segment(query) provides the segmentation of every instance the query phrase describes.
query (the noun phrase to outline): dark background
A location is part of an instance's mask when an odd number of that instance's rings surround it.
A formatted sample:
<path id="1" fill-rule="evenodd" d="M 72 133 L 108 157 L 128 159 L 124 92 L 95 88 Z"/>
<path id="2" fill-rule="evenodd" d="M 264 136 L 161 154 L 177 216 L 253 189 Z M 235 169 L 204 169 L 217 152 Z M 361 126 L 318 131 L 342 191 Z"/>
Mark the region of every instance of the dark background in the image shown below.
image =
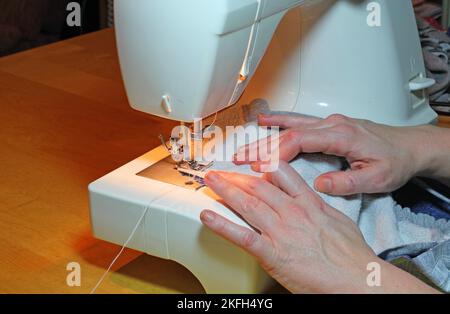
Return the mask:
<path id="1" fill-rule="evenodd" d="M 0 0 L 0 56 L 2 56 L 29 49 L 87 33 L 98 30 L 107 26 L 107 0 L 80 0 L 76 1 L 70 0 Z M 66 10 L 68 2 L 78 2 L 82 7 L 82 27 L 69 27 L 66 23 L 67 16 L 70 12 Z"/>

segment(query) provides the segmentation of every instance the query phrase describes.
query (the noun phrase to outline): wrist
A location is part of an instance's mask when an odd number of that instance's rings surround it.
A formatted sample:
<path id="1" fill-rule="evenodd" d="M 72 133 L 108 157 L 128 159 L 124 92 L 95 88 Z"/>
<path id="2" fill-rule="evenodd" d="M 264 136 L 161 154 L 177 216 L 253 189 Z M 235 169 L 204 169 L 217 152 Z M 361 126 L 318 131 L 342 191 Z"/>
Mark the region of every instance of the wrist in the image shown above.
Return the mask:
<path id="1" fill-rule="evenodd" d="M 385 262 L 375 255 L 369 254 L 362 259 L 364 260 L 357 263 L 351 262 L 347 263 L 346 266 L 337 271 L 338 275 L 334 275 L 333 278 L 338 280 L 333 283 L 335 284 L 327 285 L 322 285 L 323 290 L 319 293 L 336 294 L 380 294 L 385 293 L 382 286 L 377 285 L 377 281 L 382 279 L 383 268 L 382 266 Z M 379 279 L 377 273 L 379 270 Z M 381 280 L 380 284 L 382 284 Z"/>
<path id="2" fill-rule="evenodd" d="M 435 294 L 440 292 L 429 286 L 417 278 L 405 271 L 397 267 L 392 264 L 379 258 L 381 278 L 381 283 L 378 287 L 374 287 L 369 289 L 370 293 L 393 294 Z"/>
<path id="3" fill-rule="evenodd" d="M 367 264 L 367 268 L 357 276 L 353 277 L 353 280 L 350 286 L 345 289 L 346 293 L 369 294 L 429 294 L 440 293 L 440 292 L 429 286 L 417 278 L 407 272 L 376 256 Z"/>
<path id="4" fill-rule="evenodd" d="M 420 176 L 432 178 L 444 178 L 450 176 L 450 130 L 428 125 L 416 127 L 416 134 L 412 133 L 414 137 L 410 148 L 415 160 L 416 170 L 413 176 Z"/>
<path id="5" fill-rule="evenodd" d="M 414 294 L 435 293 L 439 292 L 410 274 L 376 256 L 372 256 L 368 261 L 365 266 L 359 269 L 354 268 L 348 274 L 345 270 L 340 274 L 346 274 L 345 279 L 341 281 L 339 285 L 330 287 L 321 293 L 358 294 L 404 294 L 409 293 Z"/>

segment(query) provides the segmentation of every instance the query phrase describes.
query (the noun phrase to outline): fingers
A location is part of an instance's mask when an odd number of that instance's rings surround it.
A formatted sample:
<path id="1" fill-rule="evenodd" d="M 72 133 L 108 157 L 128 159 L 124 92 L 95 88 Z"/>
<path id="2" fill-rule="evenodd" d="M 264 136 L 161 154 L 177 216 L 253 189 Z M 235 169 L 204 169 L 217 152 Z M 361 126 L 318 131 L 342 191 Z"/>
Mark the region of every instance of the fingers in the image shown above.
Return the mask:
<path id="1" fill-rule="evenodd" d="M 240 147 L 233 157 L 233 162 L 237 165 L 249 164 L 250 162 L 254 162 L 258 160 L 262 160 L 266 157 L 264 161 L 270 160 L 270 154 L 274 148 L 279 148 L 273 146 L 278 146 L 279 141 L 285 136 L 289 135 L 289 131 L 285 130 L 278 134 L 270 136 Z M 288 113 L 287 114 L 267 115 L 259 115 L 259 126 L 276 126 L 285 129 L 296 128 L 297 130 L 315 128 L 323 128 L 324 120 L 310 116 L 298 114 Z M 258 158 L 252 160 L 250 156 Z"/>
<path id="2" fill-rule="evenodd" d="M 338 156 L 345 156 L 351 150 L 351 141 L 346 139 L 342 134 L 338 134 L 327 128 L 328 129 L 291 130 L 281 136 L 279 141 L 278 150 L 272 151 L 271 154 L 280 160 L 285 161 L 290 161 L 296 157 L 299 153 L 321 153 Z M 265 165 L 267 162 L 261 162 L 257 161 L 253 166 L 256 171 L 260 171 L 261 165 Z"/>
<path id="3" fill-rule="evenodd" d="M 278 153 L 282 142 L 289 146 L 290 138 L 294 136 L 293 134 L 298 134 L 300 130 L 308 130 L 326 128 L 321 124 L 324 124 L 324 120 L 320 120 L 315 118 L 299 115 L 295 116 L 295 120 L 304 120 L 305 122 L 311 120 L 309 123 L 305 123 L 302 127 L 300 126 L 294 129 L 286 130 L 280 132 L 246 145 L 240 147 L 233 157 L 233 162 L 237 165 L 243 165 L 258 161 L 268 161 L 271 154 Z M 270 116 L 273 117 L 286 117 L 293 118 L 287 115 L 285 116 Z M 311 121 L 320 121 L 317 123 L 312 123 Z"/>
<path id="4" fill-rule="evenodd" d="M 320 192 L 332 195 L 341 196 L 352 195 L 362 193 L 377 193 L 378 191 L 373 188 L 377 185 L 375 178 L 379 177 L 379 174 L 375 167 L 370 167 L 358 170 L 355 170 L 332 172 L 324 174 L 318 177 L 315 182 L 315 189 Z"/>
<path id="5" fill-rule="evenodd" d="M 298 204 L 305 208 L 313 206 L 313 207 L 317 207 L 322 200 L 320 198 L 307 184 L 296 170 L 286 162 L 280 162 L 278 170 L 275 172 L 265 174 L 265 178 L 271 182 L 285 192 L 291 197 L 295 199 Z"/>
<path id="6" fill-rule="evenodd" d="M 300 130 L 291 131 L 289 135 L 284 137 L 280 140 L 280 150 L 279 155 L 281 160 L 290 161 L 300 153 L 321 153 L 339 156 L 344 156 L 348 151 L 348 144 L 342 136 L 341 134 L 337 134 L 330 128 L 324 128 L 326 129 Z"/>
<path id="7" fill-rule="evenodd" d="M 321 121 L 321 119 L 314 117 L 305 115 L 289 113 L 285 113 L 287 114 L 261 115 L 258 117 L 258 121 L 259 125 L 264 126 L 278 126 L 281 128 L 286 129 L 290 128 L 299 127 L 306 124 L 312 124 Z"/>
<path id="8" fill-rule="evenodd" d="M 264 160 L 260 158 L 261 150 L 265 153 L 264 149 L 270 148 L 269 155 L 274 155 L 281 160 L 290 161 L 300 153 L 322 153 L 345 157 L 349 152 L 354 141 L 353 137 L 355 128 L 349 123 L 349 118 L 339 115 L 334 115 L 324 120 L 318 118 L 301 115 L 282 115 L 259 115 L 260 125 L 273 126 L 279 126 L 287 129 L 279 134 L 275 139 L 272 137 L 258 141 L 240 148 L 234 157 L 234 161 L 237 165 L 248 164 L 253 162 L 270 160 L 270 156 Z M 258 156 L 257 160 L 249 160 L 248 156 Z"/>
<path id="9" fill-rule="evenodd" d="M 278 187 L 285 192 L 290 196 L 294 198 L 305 193 L 312 192 L 305 182 L 294 168 L 293 168 L 286 162 L 280 162 L 278 170 L 274 172 L 265 174 L 265 178 L 268 179 L 273 184 Z"/>
<path id="10" fill-rule="evenodd" d="M 210 171 L 205 178 L 205 183 L 219 196 L 251 225 L 261 231 L 269 229 L 274 226 L 279 219 L 278 215 L 265 203 L 256 196 L 248 194 L 219 173 Z"/>
<path id="11" fill-rule="evenodd" d="M 345 156 L 350 149 L 351 141 L 347 140 L 344 135 L 334 132 L 332 128 L 320 128 L 316 129 L 306 129 L 302 130 L 298 129 L 287 130 L 282 132 L 277 139 L 277 145 L 266 144 L 266 147 L 271 147 L 270 156 L 276 156 L 279 160 L 290 161 L 296 157 L 299 153 L 322 153 L 340 156 Z M 251 144 L 240 148 L 238 154 L 239 158 L 234 157 L 234 163 L 238 165 L 247 164 L 254 162 L 258 163 L 262 159 L 254 160 L 249 160 L 240 156 L 251 156 L 250 150 L 260 150 L 259 146 L 261 141 L 257 142 Z M 263 161 L 264 165 L 267 161 Z M 269 137 L 269 144 L 271 140 Z"/>
<path id="12" fill-rule="evenodd" d="M 278 144 L 280 139 L 287 133 L 282 132 L 279 134 L 275 134 L 246 145 L 240 147 L 236 153 L 233 157 L 233 161 L 236 165 L 240 165 L 249 164 L 250 162 L 254 162 L 258 160 L 264 160 L 266 161 L 270 159 L 270 154 L 272 153 L 272 149 L 278 149 Z"/>
<path id="13" fill-rule="evenodd" d="M 270 207 L 274 211 L 280 215 L 293 201 L 291 197 L 269 182 L 261 178 L 234 173 L 220 173 L 230 184 L 234 185 L 249 194 L 259 199 Z"/>
<path id="14" fill-rule="evenodd" d="M 271 243 L 263 238 L 260 234 L 248 228 L 236 225 L 225 218 L 209 210 L 205 210 L 201 213 L 200 218 L 204 225 L 205 225 L 214 232 L 240 247 L 258 259 L 264 261 L 265 263 L 269 263 L 272 257 L 272 248 Z"/>

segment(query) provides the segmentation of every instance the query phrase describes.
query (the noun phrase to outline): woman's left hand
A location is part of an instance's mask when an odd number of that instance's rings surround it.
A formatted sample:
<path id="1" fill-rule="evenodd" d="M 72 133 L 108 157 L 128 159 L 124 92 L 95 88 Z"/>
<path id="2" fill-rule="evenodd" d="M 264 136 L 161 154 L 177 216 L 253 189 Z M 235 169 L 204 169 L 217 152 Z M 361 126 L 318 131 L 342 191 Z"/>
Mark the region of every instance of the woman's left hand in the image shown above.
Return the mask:
<path id="1" fill-rule="evenodd" d="M 365 242 L 357 226 L 343 214 L 325 203 L 315 192 L 311 190 L 300 176 L 289 164 L 282 162 L 277 171 L 260 178 L 233 173 L 209 172 L 205 178 L 206 184 L 253 227 L 258 230 L 256 231 L 237 225 L 209 210 L 201 212 L 201 219 L 204 224 L 215 232 L 242 248 L 255 257 L 269 274 L 291 292 L 298 293 L 368 292 L 370 288 L 367 284 L 366 278 L 369 274 L 367 267 L 370 262 L 383 263 Z"/>

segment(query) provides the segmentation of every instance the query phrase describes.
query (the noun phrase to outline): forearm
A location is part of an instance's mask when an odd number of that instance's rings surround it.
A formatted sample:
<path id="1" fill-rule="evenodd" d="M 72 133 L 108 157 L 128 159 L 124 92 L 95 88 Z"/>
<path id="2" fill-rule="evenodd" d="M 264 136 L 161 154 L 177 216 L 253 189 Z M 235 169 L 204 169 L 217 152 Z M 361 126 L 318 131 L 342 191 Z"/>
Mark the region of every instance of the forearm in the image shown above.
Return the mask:
<path id="1" fill-rule="evenodd" d="M 371 260 L 379 265 L 379 273 L 375 274 L 371 273 L 364 268 L 358 269 L 345 269 L 340 273 L 345 274 L 341 281 L 337 281 L 334 286 L 323 284 L 318 292 L 322 293 L 366 294 L 437 294 L 441 292 L 429 286 L 417 278 L 405 271 L 377 257 Z M 371 284 L 372 279 L 376 279 L 379 282 Z"/>
<path id="2" fill-rule="evenodd" d="M 418 168 L 417 175 L 436 179 L 450 179 L 450 129 L 441 128 L 433 126 L 422 126 L 417 129 L 419 132 L 419 138 L 414 139 L 416 148 L 412 147 L 412 149 L 417 159 Z"/>
<path id="3" fill-rule="evenodd" d="M 434 289 L 410 274 L 385 261 L 380 261 L 381 265 L 381 286 L 377 288 L 373 288 L 372 292 L 375 293 L 398 294 L 436 294 L 441 292 Z"/>

